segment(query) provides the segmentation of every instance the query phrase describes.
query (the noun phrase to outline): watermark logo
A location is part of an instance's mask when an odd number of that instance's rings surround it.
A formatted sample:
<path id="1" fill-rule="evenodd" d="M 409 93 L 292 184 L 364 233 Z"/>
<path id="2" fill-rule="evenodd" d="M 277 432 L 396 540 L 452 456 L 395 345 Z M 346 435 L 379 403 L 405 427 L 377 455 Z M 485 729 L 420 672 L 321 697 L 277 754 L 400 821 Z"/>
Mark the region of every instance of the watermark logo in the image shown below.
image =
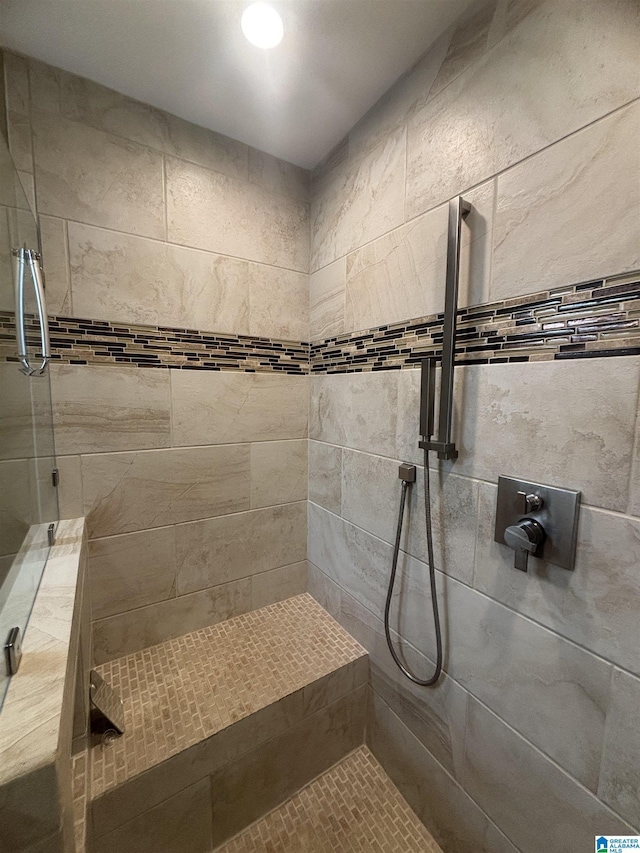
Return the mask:
<path id="1" fill-rule="evenodd" d="M 623 853 L 623 851 L 640 851 L 640 836 L 595 836 L 595 853 Z"/>

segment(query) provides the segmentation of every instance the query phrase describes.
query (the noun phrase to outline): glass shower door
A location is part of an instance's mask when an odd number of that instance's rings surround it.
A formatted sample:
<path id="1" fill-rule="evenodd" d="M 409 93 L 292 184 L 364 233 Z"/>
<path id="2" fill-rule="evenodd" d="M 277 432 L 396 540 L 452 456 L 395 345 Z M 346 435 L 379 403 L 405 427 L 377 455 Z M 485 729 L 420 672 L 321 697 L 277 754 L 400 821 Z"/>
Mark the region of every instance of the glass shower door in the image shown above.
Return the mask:
<path id="1" fill-rule="evenodd" d="M 49 368 L 43 353 L 43 329 L 47 329 L 42 316 L 46 310 L 39 264 L 39 238 L 36 219 L 4 139 L 0 133 L 0 644 L 2 651 L 0 662 L 0 708 L 10 680 L 9 654 L 5 647 L 11 631 L 17 629 L 23 635 L 48 556 L 52 537 L 59 517 L 56 486 L 54 481 L 55 459 Z"/>

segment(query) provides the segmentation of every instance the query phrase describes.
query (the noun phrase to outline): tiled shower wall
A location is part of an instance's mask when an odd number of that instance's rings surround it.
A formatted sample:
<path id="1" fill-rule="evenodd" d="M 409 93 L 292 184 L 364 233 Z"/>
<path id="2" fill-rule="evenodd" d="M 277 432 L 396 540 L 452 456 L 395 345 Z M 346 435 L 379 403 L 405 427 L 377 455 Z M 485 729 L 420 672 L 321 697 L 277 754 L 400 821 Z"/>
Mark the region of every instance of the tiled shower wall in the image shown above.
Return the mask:
<path id="1" fill-rule="evenodd" d="M 273 365 L 306 348 L 308 333 L 309 173 L 85 80 L 20 56 L 5 54 L 9 142 L 24 185 L 36 193 L 41 222 L 48 302 L 56 362 L 52 366 L 54 417 L 64 516 L 87 516 L 90 537 L 89 564 L 96 656 L 100 662 L 306 590 L 306 537 L 308 377 Z M 239 370 L 218 370 L 231 351 L 239 353 Z M 241 360 L 259 347 L 263 359 Z"/>
<path id="2" fill-rule="evenodd" d="M 461 365 L 456 374 L 455 435 L 460 454 L 456 463 L 432 463 L 437 577 L 446 647 L 445 676 L 437 689 L 416 688 L 400 675 L 387 651 L 382 620 L 399 499 L 398 462 L 422 463 L 418 447 L 419 372 L 413 369 L 375 371 L 375 367 L 412 366 L 391 351 L 403 341 L 388 325 L 436 314 L 444 304 L 447 199 L 462 192 L 474 207 L 463 229 L 461 307 L 557 291 L 585 281 L 632 272 L 640 267 L 640 89 L 637 66 L 640 6 L 633 0 L 598 3 L 517 1 L 480 4 L 374 107 L 314 174 L 312 190 L 311 329 L 312 353 L 309 460 L 309 590 L 370 650 L 372 670 L 369 740 L 384 767 L 448 853 L 534 853 L 543 847 L 576 853 L 592 849 L 594 834 L 632 833 L 640 827 L 638 768 L 640 760 L 640 482 L 639 355 L 596 357 L 565 328 L 564 353 L 544 339 L 528 341 L 495 364 L 491 352 L 460 356 L 480 363 Z M 573 573 L 534 559 L 527 575 L 513 569 L 513 552 L 493 542 L 497 479 L 502 474 L 578 489 L 583 495 L 576 566 Z M 409 664 L 422 678 L 432 673 L 435 653 L 426 561 L 422 474 L 419 466 L 406 523 L 391 626 Z M 638 352 L 638 304 L 637 300 L 595 310 L 623 314 L 628 325 L 603 331 L 608 352 Z M 341 362 L 346 336 L 356 332 L 349 363 Z M 543 322 L 530 310 L 521 314 L 524 325 Z"/>

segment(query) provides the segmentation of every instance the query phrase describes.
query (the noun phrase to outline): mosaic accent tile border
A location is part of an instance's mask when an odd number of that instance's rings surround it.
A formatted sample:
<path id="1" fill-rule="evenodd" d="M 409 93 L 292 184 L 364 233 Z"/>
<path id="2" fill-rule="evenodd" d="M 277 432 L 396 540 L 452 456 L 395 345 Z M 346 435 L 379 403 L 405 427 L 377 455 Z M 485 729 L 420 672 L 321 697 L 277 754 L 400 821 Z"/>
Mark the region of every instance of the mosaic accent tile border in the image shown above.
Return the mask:
<path id="1" fill-rule="evenodd" d="M 142 367 L 219 370 L 240 370 L 246 372 L 283 372 L 293 374 L 304 374 L 308 372 L 309 358 L 309 343 L 227 334 L 219 334 L 187 329 L 157 326 L 131 325 L 101 321 L 54 316 L 49 318 L 52 361 L 64 364 L 102 364 L 133 365 Z M 0 312 L 0 357 L 4 360 L 15 360 L 14 318 L 12 314 Z M 38 331 L 34 317 L 27 319 L 27 336 L 29 343 L 38 344 Z"/>
<path id="2" fill-rule="evenodd" d="M 410 368 L 426 356 L 441 354 L 443 313 L 329 338 L 313 343 L 207 332 L 169 327 L 122 324 L 57 316 L 49 318 L 53 362 L 64 364 L 132 365 L 142 367 L 259 372 L 282 372 L 290 374 L 358 372 Z M 485 364 L 632 355 L 640 355 L 640 270 L 625 274 L 571 285 L 520 297 L 458 310 L 457 363 Z M 0 361 L 16 361 L 13 314 L 0 311 Z M 38 332 L 34 317 L 27 318 L 27 340 L 37 346 Z"/>
<path id="3" fill-rule="evenodd" d="M 640 355 L 640 273 L 636 271 L 620 276 L 581 283 L 498 302 L 460 309 L 458 315 L 456 363 L 482 364 L 634 355 Z M 412 367 L 427 355 L 441 355 L 443 313 L 331 338 L 311 345 L 311 373 L 337 373 L 400 369 Z"/>
<path id="4" fill-rule="evenodd" d="M 367 747 L 361 747 L 313 781 L 290 799 L 221 847 L 217 853 L 255 853 L 259 851 L 277 851 L 281 853 L 347 853 L 442 853 L 441 849 L 413 811 Z"/>

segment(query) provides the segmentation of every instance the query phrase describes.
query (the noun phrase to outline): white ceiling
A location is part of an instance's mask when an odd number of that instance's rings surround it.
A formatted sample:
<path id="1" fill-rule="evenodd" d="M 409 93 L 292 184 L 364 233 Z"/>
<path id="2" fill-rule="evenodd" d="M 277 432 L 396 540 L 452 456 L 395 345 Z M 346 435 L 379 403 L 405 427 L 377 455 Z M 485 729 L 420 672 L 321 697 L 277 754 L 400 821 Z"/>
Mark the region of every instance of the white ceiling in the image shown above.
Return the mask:
<path id="1" fill-rule="evenodd" d="M 313 167 L 461 13 L 470 0 L 271 0 L 284 19 L 285 37 L 280 45 L 266 52 L 249 44 L 240 31 L 240 16 L 251 0 L 0 0 L 0 44 L 90 79 L 307 168 Z"/>

